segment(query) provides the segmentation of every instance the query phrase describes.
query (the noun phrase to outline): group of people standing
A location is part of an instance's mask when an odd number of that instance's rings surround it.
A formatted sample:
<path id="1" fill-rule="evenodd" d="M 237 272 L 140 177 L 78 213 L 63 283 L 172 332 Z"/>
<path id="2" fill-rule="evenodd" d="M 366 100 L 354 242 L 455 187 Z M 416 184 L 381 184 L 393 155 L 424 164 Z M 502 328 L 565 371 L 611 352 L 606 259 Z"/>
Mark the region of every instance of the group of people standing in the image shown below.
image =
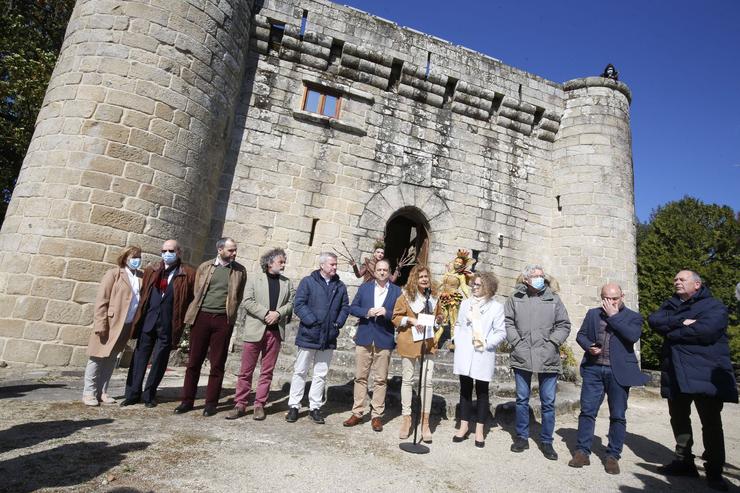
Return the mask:
<path id="1" fill-rule="evenodd" d="M 571 334 L 568 313 L 541 266 L 526 266 L 514 291 L 503 305 L 494 299 L 499 284 L 492 272 L 467 272 L 464 260 L 448 273 L 456 282 L 444 279 L 441 285 L 461 288 L 453 297 L 438 292 L 429 267 L 417 261 L 402 288 L 395 285 L 390 262 L 383 258 L 382 245 L 355 275 L 366 278 L 350 304 L 347 289 L 337 274 L 337 254 L 321 252 L 318 269 L 302 279 L 296 290 L 284 274 L 286 251 L 276 247 L 260 258 L 261 271 L 250 275 L 236 260 L 237 246 L 232 238 L 222 238 L 216 244 L 217 256 L 194 269 L 182 262 L 179 242 L 168 239 L 161 248 L 161 260 L 141 271 L 141 248 L 129 247 L 118 257 L 118 266 L 106 272 L 97 295 L 94 327 L 90 339 L 83 400 L 89 407 L 117 402 L 106 390 L 118 355 L 131 337 L 138 339 L 127 378 L 123 407 L 143 402 L 146 407 L 156 407 L 156 390 L 163 377 L 171 348 L 178 346 L 184 328 L 189 326 L 190 350 L 180 404 L 174 410 L 178 415 L 193 410 L 202 365 L 208 356 L 210 367 L 203 416 L 214 416 L 221 391 L 225 365 L 239 305 L 246 315 L 239 337 L 243 343 L 234 407 L 225 418 L 234 420 L 246 415 L 256 364 L 261 360 L 252 418 L 263 421 L 273 372 L 288 323 L 294 312 L 300 320 L 295 341 L 297 350 L 285 419 L 292 424 L 298 419 L 308 373 L 312 371 L 308 417 L 317 424 L 324 424 L 325 383 L 340 331 L 351 313 L 359 322 L 354 336 L 356 369 L 352 413 L 342 424 L 348 428 L 364 423 L 370 375 L 373 379 L 369 413 L 372 430 L 383 431 L 386 390 L 392 350 L 397 350 L 402 362 L 400 440 L 412 433 L 412 394 L 418 372 L 422 441 L 432 443 L 430 422 L 435 358 L 445 334 L 439 327 L 448 324 L 454 347 L 454 372 L 460 379 L 459 427 L 451 440 L 458 444 L 473 434 L 476 448 L 485 447 L 485 425 L 490 412 L 489 384 L 494 378 L 497 346 L 506 341 L 511 350 L 510 363 L 516 386 L 516 435 L 510 451 L 520 453 L 529 448 L 529 403 L 532 376 L 537 375 L 542 412 L 540 448 L 546 459 L 558 459 L 553 443 L 557 379 L 562 370 L 560 348 Z M 703 427 L 707 479 L 712 488 L 727 489 L 722 474 L 725 456 L 720 412 L 723 402 L 738 402 L 737 390 L 729 355 L 726 307 L 709 293 L 696 272 L 680 271 L 674 281 L 676 294 L 648 319 L 651 327 L 664 337 L 661 394 L 668 399 L 671 423 L 677 443 L 675 460 L 660 469 L 666 475 L 698 475 L 693 456 L 690 405 L 695 402 Z M 610 413 L 609 440 L 603 465 L 607 473 L 617 474 L 625 437 L 628 388 L 646 384 L 633 349 L 642 332 L 642 316 L 624 306 L 622 287 L 610 282 L 601 289 L 601 304 L 588 312 L 575 340 L 583 348 L 581 404 L 576 451 L 568 465 L 575 467 L 589 466 L 596 414 L 606 395 Z M 145 369 L 151 358 L 151 368 L 144 386 Z M 453 310 L 448 302 L 459 300 Z"/>

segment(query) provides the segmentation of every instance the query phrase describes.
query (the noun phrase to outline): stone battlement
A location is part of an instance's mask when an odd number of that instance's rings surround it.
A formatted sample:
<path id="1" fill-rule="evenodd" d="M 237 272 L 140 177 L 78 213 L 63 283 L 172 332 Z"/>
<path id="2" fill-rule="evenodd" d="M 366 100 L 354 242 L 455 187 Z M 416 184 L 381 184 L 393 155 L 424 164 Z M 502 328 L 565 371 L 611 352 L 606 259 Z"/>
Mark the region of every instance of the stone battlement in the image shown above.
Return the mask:
<path id="1" fill-rule="evenodd" d="M 277 245 L 289 253 L 286 274 L 296 282 L 317 266 L 317 253 L 346 245 L 358 259 L 368 255 L 376 238 L 386 236 L 388 259 L 394 264 L 405 249 L 413 247 L 439 277 L 459 247 L 469 249 L 478 260 L 478 269 L 492 271 L 500 278 L 500 295 L 508 295 L 520 270 L 529 262 L 541 263 L 560 283 L 561 295 L 576 327 L 603 282 L 616 281 L 624 285 L 628 305 L 636 307 L 635 235 L 629 107 L 631 95 L 626 85 L 596 76 L 556 83 L 507 65 L 498 60 L 380 18 L 323 0 L 186 2 L 88 0 L 76 6 L 0 236 L 0 357 L 9 361 L 61 365 L 83 365 L 98 282 L 125 245 L 141 245 L 146 262 L 156 260 L 162 240 L 175 236 L 185 246 L 185 259 L 195 263 L 214 254 L 213 241 L 226 234 L 238 240 L 240 261 L 257 271 L 259 255 Z M 359 284 L 345 262 L 339 272 L 352 289 Z"/>

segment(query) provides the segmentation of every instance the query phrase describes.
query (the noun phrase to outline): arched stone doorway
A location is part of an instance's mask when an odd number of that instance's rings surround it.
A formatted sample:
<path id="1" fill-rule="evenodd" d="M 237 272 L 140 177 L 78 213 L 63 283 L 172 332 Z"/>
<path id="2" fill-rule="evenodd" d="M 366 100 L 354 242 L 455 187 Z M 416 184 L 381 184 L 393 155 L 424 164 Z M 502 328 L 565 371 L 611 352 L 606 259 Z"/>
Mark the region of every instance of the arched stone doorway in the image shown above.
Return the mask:
<path id="1" fill-rule="evenodd" d="M 385 255 L 390 261 L 393 270 L 404 253 L 413 251 L 416 256 L 417 262 L 426 264 L 428 261 L 430 237 L 429 223 L 423 213 L 416 207 L 409 206 L 403 207 L 392 214 L 386 223 L 385 232 Z M 401 273 L 396 282 L 399 286 L 404 286 L 412 266 L 402 268 Z"/>

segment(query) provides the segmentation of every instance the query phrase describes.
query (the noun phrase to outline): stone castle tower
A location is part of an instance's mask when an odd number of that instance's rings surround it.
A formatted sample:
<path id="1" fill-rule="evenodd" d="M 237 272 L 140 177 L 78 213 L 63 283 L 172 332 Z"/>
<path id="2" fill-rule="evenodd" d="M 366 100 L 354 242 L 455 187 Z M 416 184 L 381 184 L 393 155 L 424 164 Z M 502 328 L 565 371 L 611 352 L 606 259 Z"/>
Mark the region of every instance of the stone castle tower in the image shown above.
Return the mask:
<path id="1" fill-rule="evenodd" d="M 507 295 L 524 264 L 538 261 L 556 278 L 575 325 L 596 301 L 598 287 L 608 280 L 622 282 L 630 305 L 636 305 L 635 236 L 628 87 L 597 76 L 556 84 L 466 49 L 327 0 L 81 1 L 77 3 L 0 236 L 0 359 L 52 365 L 83 365 L 98 281 L 125 245 L 138 244 L 153 261 L 164 238 L 178 238 L 192 263 L 214 254 L 213 240 L 227 234 L 239 241 L 241 262 L 254 269 L 260 254 L 276 244 L 289 252 L 287 274 L 296 280 L 315 267 L 318 252 L 346 243 L 355 256 L 368 255 L 375 238 L 386 235 L 388 258 L 397 259 L 405 248 L 428 245 L 430 266 L 438 276 L 459 247 L 472 250 L 480 269 L 493 270 L 501 280 L 500 293 Z M 347 265 L 340 266 L 340 276 L 356 285 Z"/>

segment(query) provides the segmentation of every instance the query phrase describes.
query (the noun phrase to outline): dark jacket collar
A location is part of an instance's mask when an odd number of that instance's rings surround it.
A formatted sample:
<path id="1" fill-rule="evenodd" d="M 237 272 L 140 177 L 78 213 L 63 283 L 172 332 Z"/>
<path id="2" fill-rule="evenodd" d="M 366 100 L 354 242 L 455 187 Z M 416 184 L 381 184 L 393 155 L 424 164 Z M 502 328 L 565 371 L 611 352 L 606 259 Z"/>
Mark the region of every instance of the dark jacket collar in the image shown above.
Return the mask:
<path id="1" fill-rule="evenodd" d="M 682 301 L 678 295 L 674 294 L 669 300 L 670 303 L 677 307 L 683 305 L 690 305 L 704 299 L 711 298 L 712 296 L 710 289 L 703 285 L 700 288 L 692 297 L 685 301 Z"/>
<path id="2" fill-rule="evenodd" d="M 319 268 L 311 273 L 311 276 L 318 282 L 325 284 L 327 284 L 325 279 L 321 274 Z M 336 283 L 340 281 L 340 277 L 336 274 L 330 279 L 329 283 Z"/>

